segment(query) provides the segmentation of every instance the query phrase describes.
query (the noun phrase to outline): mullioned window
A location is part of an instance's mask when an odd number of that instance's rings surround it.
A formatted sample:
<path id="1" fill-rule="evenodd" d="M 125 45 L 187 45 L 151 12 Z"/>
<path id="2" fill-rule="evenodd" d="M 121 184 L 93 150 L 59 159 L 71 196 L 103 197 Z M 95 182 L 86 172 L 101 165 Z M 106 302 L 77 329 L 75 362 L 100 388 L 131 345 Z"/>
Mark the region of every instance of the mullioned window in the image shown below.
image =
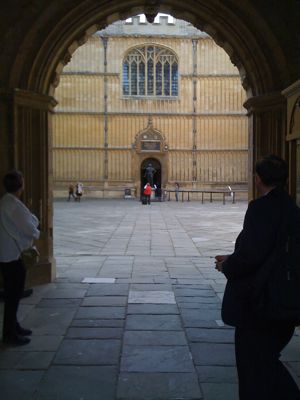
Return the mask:
<path id="1" fill-rule="evenodd" d="M 128 52 L 123 62 L 123 95 L 128 96 L 140 96 L 171 97 L 178 96 L 178 58 L 173 52 L 168 49 L 159 46 L 151 45 L 145 45 L 145 46 L 134 48 Z"/>

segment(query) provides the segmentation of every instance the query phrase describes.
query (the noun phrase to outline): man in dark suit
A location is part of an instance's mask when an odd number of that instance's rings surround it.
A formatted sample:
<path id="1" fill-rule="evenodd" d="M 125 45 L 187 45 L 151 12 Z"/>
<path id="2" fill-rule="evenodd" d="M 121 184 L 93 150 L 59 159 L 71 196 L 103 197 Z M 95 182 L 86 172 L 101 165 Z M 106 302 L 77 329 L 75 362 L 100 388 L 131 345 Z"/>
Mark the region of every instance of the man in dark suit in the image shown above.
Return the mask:
<path id="1" fill-rule="evenodd" d="M 255 182 L 262 197 L 250 202 L 245 216 L 243 229 L 237 238 L 233 255 L 216 255 L 216 269 L 224 273 L 228 281 L 225 290 L 222 307 L 222 317 L 224 322 L 235 327 L 235 344 L 236 360 L 239 382 L 239 390 L 240 400 L 300 400 L 300 392 L 295 382 L 283 364 L 279 361 L 280 353 L 293 337 L 296 321 L 278 321 L 259 318 L 253 311 L 245 298 L 245 292 L 261 267 L 278 243 L 278 231 L 282 231 L 283 219 L 287 222 L 288 234 L 296 236 L 300 244 L 300 210 L 292 199 L 284 190 L 286 184 L 288 171 L 287 164 L 281 158 L 274 156 L 269 156 L 264 158 L 256 164 Z"/>

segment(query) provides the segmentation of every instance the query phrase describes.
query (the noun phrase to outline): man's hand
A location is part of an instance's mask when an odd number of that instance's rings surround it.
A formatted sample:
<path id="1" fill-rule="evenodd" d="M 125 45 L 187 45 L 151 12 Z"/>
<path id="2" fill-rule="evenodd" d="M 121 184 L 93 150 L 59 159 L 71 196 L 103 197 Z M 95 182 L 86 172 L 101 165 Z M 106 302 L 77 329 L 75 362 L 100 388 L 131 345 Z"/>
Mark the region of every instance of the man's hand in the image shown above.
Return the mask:
<path id="1" fill-rule="evenodd" d="M 221 272 L 222 272 L 222 265 L 225 260 L 230 256 L 228 255 L 219 255 L 215 256 L 215 269 L 216 269 Z"/>

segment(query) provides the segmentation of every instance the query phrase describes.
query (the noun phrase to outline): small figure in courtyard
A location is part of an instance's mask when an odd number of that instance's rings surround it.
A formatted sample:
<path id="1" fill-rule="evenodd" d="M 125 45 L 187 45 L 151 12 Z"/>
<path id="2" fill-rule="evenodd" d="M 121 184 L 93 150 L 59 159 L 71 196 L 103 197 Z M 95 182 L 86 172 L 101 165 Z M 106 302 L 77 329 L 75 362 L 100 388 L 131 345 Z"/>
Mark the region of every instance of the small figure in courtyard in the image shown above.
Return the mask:
<path id="1" fill-rule="evenodd" d="M 19 323 L 17 316 L 20 299 L 23 297 L 26 274 L 26 269 L 21 257 L 21 252 L 26 249 L 32 246 L 33 240 L 39 238 L 40 232 L 38 229 L 39 221 L 30 211 L 20 199 L 24 188 L 24 179 L 22 173 L 14 170 L 5 175 L 3 181 L 3 185 L 6 192 L 0 200 L 0 269 L 3 277 L 4 297 L 3 341 L 4 343 L 16 346 L 29 344 L 30 340 L 27 336 L 31 336 L 32 330 L 23 328 Z"/>
<path id="2" fill-rule="evenodd" d="M 72 183 L 69 185 L 68 192 L 68 201 L 70 201 L 71 197 L 75 200 L 76 200 L 76 198 L 74 192 L 74 186 Z"/>
<path id="3" fill-rule="evenodd" d="M 80 202 L 81 198 L 83 194 L 83 184 L 79 182 L 76 185 L 76 200 Z"/>
<path id="4" fill-rule="evenodd" d="M 175 197 L 177 202 L 178 202 L 179 192 L 179 187 L 180 187 L 178 182 L 175 182 Z"/>
<path id="5" fill-rule="evenodd" d="M 144 195 L 146 198 L 146 202 L 149 206 L 151 204 L 151 200 L 150 200 L 151 198 L 152 188 L 149 182 L 144 186 Z"/>
<path id="6" fill-rule="evenodd" d="M 159 184 L 154 186 L 156 187 L 155 190 L 155 197 L 161 200 L 162 192 L 161 187 Z"/>
<path id="7" fill-rule="evenodd" d="M 150 162 L 145 170 L 145 172 L 144 176 L 147 180 L 147 182 L 149 182 L 152 187 L 153 185 L 153 177 L 156 172 L 155 168 L 153 167 L 151 163 Z"/>
<path id="8" fill-rule="evenodd" d="M 260 314 L 261 307 L 265 299 L 271 298 L 266 295 L 268 289 L 270 294 L 272 289 L 275 299 L 279 291 L 279 282 L 274 281 L 278 275 L 278 271 L 285 268 L 289 275 L 287 266 L 282 262 L 288 238 L 299 246 L 300 238 L 300 211 L 295 202 L 284 189 L 286 185 L 288 174 L 288 167 L 285 161 L 278 157 L 271 155 L 257 162 L 255 169 L 255 184 L 262 196 L 250 202 L 245 216 L 243 228 L 236 241 L 234 252 L 230 255 L 216 255 L 216 268 L 226 276 L 227 280 L 222 306 L 222 317 L 225 323 L 235 327 L 235 348 L 236 360 L 239 382 L 239 400 L 250 400 L 282 399 L 300 400 L 300 392 L 294 380 L 279 358 L 283 349 L 289 342 L 293 336 L 295 328 L 299 323 L 298 319 L 291 317 L 290 310 L 285 319 L 277 319 L 274 314 Z M 256 286 L 262 278 L 265 285 L 261 293 L 266 296 L 261 301 L 254 297 Z M 290 274 L 287 279 L 292 281 L 294 275 Z M 270 308 L 279 309 L 270 302 Z M 273 269 L 266 269 L 270 264 Z M 288 302 L 288 292 L 285 298 Z M 274 284 L 268 286 L 269 281 Z"/>

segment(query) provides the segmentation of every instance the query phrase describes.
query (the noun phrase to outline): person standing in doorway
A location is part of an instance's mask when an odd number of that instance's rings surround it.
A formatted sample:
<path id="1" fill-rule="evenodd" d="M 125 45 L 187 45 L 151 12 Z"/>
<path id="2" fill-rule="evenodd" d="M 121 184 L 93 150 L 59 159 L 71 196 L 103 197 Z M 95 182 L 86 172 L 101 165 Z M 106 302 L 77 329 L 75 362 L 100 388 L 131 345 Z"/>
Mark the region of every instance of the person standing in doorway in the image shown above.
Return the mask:
<path id="1" fill-rule="evenodd" d="M 146 201 L 149 206 L 151 203 L 151 198 L 152 188 L 149 182 L 144 186 L 144 196 L 146 197 Z"/>
<path id="2" fill-rule="evenodd" d="M 294 380 L 279 359 L 281 352 L 291 339 L 298 321 L 288 320 L 284 321 L 260 317 L 253 309 L 250 296 L 246 296 L 248 289 L 255 285 L 255 278 L 262 269 L 266 261 L 278 246 L 278 232 L 282 232 L 285 240 L 290 235 L 300 246 L 300 210 L 284 189 L 287 181 L 288 169 L 286 162 L 277 156 L 270 155 L 257 162 L 255 169 L 255 177 L 256 185 L 261 197 L 250 202 L 244 220 L 243 228 L 236 241 L 234 252 L 230 255 L 216 255 L 216 269 L 223 273 L 227 279 L 227 283 L 222 304 L 222 317 L 224 322 L 235 327 L 235 348 L 239 385 L 239 400 L 300 400 L 300 392 Z M 287 232 L 284 227 L 286 222 Z"/>
<path id="3" fill-rule="evenodd" d="M 24 290 L 26 274 L 26 270 L 21 257 L 21 252 L 26 249 L 32 246 L 33 240 L 39 238 L 40 232 L 38 229 L 39 222 L 35 215 L 33 215 L 20 199 L 24 188 L 24 181 L 22 173 L 18 171 L 12 171 L 4 176 L 3 183 L 6 192 L 0 201 L 0 268 L 3 276 L 4 294 L 3 342 L 7 344 L 16 345 L 25 345 L 31 341 L 27 336 L 32 334 L 31 330 L 21 327 L 17 319 L 18 306 Z"/>

